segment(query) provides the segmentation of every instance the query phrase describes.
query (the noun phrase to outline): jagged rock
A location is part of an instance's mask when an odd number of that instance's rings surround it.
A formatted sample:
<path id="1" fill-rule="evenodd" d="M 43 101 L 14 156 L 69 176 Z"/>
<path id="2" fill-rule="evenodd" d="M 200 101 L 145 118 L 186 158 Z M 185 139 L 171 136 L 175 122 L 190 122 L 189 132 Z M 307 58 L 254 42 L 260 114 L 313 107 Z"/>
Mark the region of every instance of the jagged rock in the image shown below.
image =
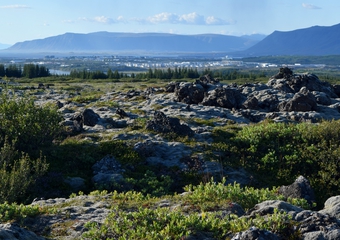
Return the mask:
<path id="1" fill-rule="evenodd" d="M 147 122 L 146 129 L 155 131 L 161 133 L 173 133 L 184 136 L 192 136 L 194 133 L 192 129 L 188 126 L 183 124 L 180 124 L 180 119 L 176 118 L 167 117 L 163 112 L 157 111 L 154 113 L 154 117 L 153 120 L 150 120 Z"/>
<path id="2" fill-rule="evenodd" d="M 44 240 L 44 238 L 38 236 L 34 233 L 25 229 L 14 223 L 8 223 L 4 224 L 0 224 L 0 239 L 7 240 Z"/>
<path id="3" fill-rule="evenodd" d="M 311 93 L 313 94 L 315 98 L 317 103 L 323 105 L 327 105 L 325 106 L 331 105 L 332 101 L 330 97 L 326 93 L 322 92 L 314 91 Z"/>
<path id="4" fill-rule="evenodd" d="M 317 102 L 313 94 L 307 90 L 308 89 L 304 87 L 302 88 L 301 88 L 300 92 L 296 93 L 292 99 L 286 102 L 280 102 L 277 108 L 281 111 L 285 111 L 290 112 L 295 111 L 299 112 L 316 111 L 317 109 Z"/>
<path id="5" fill-rule="evenodd" d="M 175 95 L 175 100 L 181 102 L 183 102 L 187 104 L 196 104 L 200 103 L 203 99 L 205 90 L 201 84 L 187 83 L 182 82 L 182 83 L 177 84 L 174 91 Z"/>
<path id="6" fill-rule="evenodd" d="M 328 82 L 324 82 L 320 81 L 316 75 L 307 73 L 305 74 L 293 74 L 292 70 L 288 68 L 281 68 L 279 73 L 273 77 L 268 81 L 267 85 L 276 89 L 279 89 L 283 91 L 291 93 L 295 93 L 299 92 L 301 88 L 305 87 L 307 90 L 312 91 L 324 92 L 324 93 L 333 98 L 337 97 L 332 87 Z"/>
<path id="7" fill-rule="evenodd" d="M 251 227 L 251 228 L 247 230 L 236 234 L 231 240 L 279 240 L 280 238 L 275 234 L 269 231 L 265 230 L 261 230 L 255 227 Z"/>
<path id="8" fill-rule="evenodd" d="M 319 231 L 309 232 L 302 235 L 302 239 L 305 240 L 335 240 L 340 239 L 340 230 L 338 229 L 334 229 L 332 230 L 326 231 L 328 232 L 323 231 Z"/>
<path id="9" fill-rule="evenodd" d="M 282 210 L 294 216 L 298 213 L 302 211 L 303 211 L 303 209 L 283 201 L 279 200 L 269 200 L 265 201 L 255 205 L 256 206 L 248 211 L 250 216 L 256 216 L 256 214 L 258 214 L 262 216 L 265 215 L 269 214 L 273 214 L 275 208 Z"/>
<path id="10" fill-rule="evenodd" d="M 273 76 L 274 80 L 275 79 L 289 78 L 293 75 L 293 71 L 290 68 L 286 67 L 281 68 L 279 69 L 279 73 Z"/>
<path id="11" fill-rule="evenodd" d="M 307 217 L 301 221 L 300 221 L 298 225 L 298 229 L 301 234 L 307 234 L 305 233 L 315 232 L 319 231 L 326 232 L 329 230 L 336 229 L 340 230 L 339 227 L 340 229 L 339 223 L 337 219 L 328 215 L 321 214 L 316 212 L 313 212 Z M 329 238 L 324 238 L 327 239 Z"/>
<path id="12" fill-rule="evenodd" d="M 214 106 L 226 108 L 231 109 L 235 108 L 237 109 L 241 108 L 242 105 L 246 98 L 238 89 L 219 87 L 209 92 L 207 96 L 202 100 L 202 105 L 207 106 Z"/>
<path id="13" fill-rule="evenodd" d="M 338 84 L 336 84 L 332 86 L 333 88 L 333 90 L 337 97 L 340 97 L 340 85 Z"/>
<path id="14" fill-rule="evenodd" d="M 249 109 L 256 109 L 260 108 L 258 106 L 259 102 L 257 98 L 253 96 L 252 96 L 248 98 L 247 99 L 242 105 L 244 108 Z"/>
<path id="15" fill-rule="evenodd" d="M 173 93 L 175 91 L 176 85 L 178 83 L 174 82 L 170 82 L 170 83 L 166 85 L 165 90 L 167 93 Z"/>
<path id="16" fill-rule="evenodd" d="M 340 219 L 340 195 L 336 196 L 334 196 L 326 200 L 326 201 L 324 204 L 324 209 L 320 210 L 319 213 L 324 214 L 328 214 L 333 217 Z"/>
<path id="17" fill-rule="evenodd" d="M 84 117 L 82 113 L 78 112 L 76 112 L 71 118 L 70 120 L 74 121 L 73 122 L 73 131 L 76 132 L 81 132 L 83 129 L 84 121 Z"/>
<path id="18" fill-rule="evenodd" d="M 316 201 L 314 191 L 310 185 L 309 181 L 304 177 L 303 176 L 299 176 L 295 181 L 295 182 L 288 186 L 281 186 L 279 189 L 279 194 L 281 194 L 286 198 L 302 198 L 307 200 L 310 205 L 311 205 Z"/>
<path id="19" fill-rule="evenodd" d="M 100 116 L 91 109 L 85 109 L 83 113 L 84 123 L 84 125 L 89 126 L 94 126 L 98 123 Z"/>

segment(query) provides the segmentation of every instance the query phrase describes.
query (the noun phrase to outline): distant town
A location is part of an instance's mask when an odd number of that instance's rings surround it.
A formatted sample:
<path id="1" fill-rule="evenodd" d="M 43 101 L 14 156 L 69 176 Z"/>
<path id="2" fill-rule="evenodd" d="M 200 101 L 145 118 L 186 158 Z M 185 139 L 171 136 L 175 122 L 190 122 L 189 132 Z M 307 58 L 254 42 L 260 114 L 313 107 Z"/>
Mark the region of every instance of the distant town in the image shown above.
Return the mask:
<path id="1" fill-rule="evenodd" d="M 324 68 L 328 66 L 325 64 L 312 64 L 290 63 L 277 64 L 268 62 L 254 62 L 244 61 L 240 58 L 234 58 L 230 56 L 163 56 L 159 57 L 141 56 L 121 56 L 117 55 L 109 56 L 61 56 L 48 55 L 41 58 L 0 58 L 0 63 L 6 66 L 13 65 L 22 66 L 26 64 L 33 64 L 42 65 L 49 69 L 51 74 L 68 75 L 73 70 L 101 71 L 106 72 L 109 68 L 113 71 L 117 70 L 121 72 L 144 72 L 149 70 L 147 69 L 189 68 L 201 70 L 208 69 L 232 68 L 257 69 L 278 68 L 284 66 L 296 68 Z"/>

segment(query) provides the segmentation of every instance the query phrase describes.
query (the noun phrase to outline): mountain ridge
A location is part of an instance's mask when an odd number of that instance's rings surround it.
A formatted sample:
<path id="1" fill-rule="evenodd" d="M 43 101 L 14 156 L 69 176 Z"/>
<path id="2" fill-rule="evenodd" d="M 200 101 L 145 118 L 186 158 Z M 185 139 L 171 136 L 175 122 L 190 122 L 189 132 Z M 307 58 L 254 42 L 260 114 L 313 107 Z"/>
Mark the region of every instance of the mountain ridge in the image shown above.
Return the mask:
<path id="1" fill-rule="evenodd" d="M 79 33 L 67 33 L 51 37 L 21 42 L 15 44 L 6 51 L 43 52 L 63 52 L 67 51 L 80 52 L 99 52 L 140 51 L 163 52 L 226 52 L 243 50 L 257 43 L 259 41 L 248 37 L 242 37 L 214 34 L 208 34 L 186 35 L 163 33 L 128 33 L 106 32 L 96 32 L 87 34 Z"/>
<path id="2" fill-rule="evenodd" d="M 332 26 L 313 26 L 308 28 L 298 29 L 290 31 L 275 31 L 258 43 L 241 52 L 241 54 L 249 56 L 283 55 L 336 55 L 340 54 L 340 37 L 340 23 Z"/>

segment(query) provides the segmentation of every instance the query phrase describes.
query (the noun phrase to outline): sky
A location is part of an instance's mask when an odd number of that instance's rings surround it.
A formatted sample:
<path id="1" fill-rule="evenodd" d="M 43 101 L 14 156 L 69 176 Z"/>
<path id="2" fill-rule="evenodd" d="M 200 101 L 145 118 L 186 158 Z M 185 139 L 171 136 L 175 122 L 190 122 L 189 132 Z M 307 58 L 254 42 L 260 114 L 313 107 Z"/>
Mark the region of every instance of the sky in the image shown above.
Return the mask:
<path id="1" fill-rule="evenodd" d="M 39 39 L 63 34 L 67 32 L 82 33 L 88 33 L 100 31 L 117 32 L 131 32 L 135 33 L 146 32 L 152 32 L 182 34 L 190 35 L 208 33 L 238 36 L 253 34 L 263 34 L 268 35 L 275 31 L 288 31 L 315 26 L 330 26 L 340 23 L 340 0 L 334 0 L 209 0 L 48 0 L 0 0 L 0 43 L 11 44 L 28 40 Z"/>

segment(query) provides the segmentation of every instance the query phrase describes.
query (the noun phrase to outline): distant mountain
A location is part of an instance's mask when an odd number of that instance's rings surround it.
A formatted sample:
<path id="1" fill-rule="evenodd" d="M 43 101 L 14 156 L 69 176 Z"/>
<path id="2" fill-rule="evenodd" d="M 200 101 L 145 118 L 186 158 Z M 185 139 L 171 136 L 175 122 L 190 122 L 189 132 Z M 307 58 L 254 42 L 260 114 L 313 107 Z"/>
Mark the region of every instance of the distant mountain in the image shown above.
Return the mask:
<path id="1" fill-rule="evenodd" d="M 279 31 L 274 32 L 255 45 L 240 53 L 245 56 L 257 56 L 280 55 L 319 55 L 340 55 L 340 24 L 332 26 L 315 26 L 308 28 L 285 32 Z"/>
<path id="2" fill-rule="evenodd" d="M 187 35 L 168 34 L 158 33 L 122 33 L 100 32 L 85 34 L 71 33 L 50 37 L 43 39 L 34 40 L 16 43 L 6 51 L 15 52 L 109 52 L 160 52 L 222 52 L 241 51 L 250 47 L 259 42 L 259 40 L 253 39 L 250 36 L 246 37 L 241 37 L 213 34 Z"/>
<path id="3" fill-rule="evenodd" d="M 267 35 L 261 34 L 253 34 L 249 35 L 244 35 L 241 37 L 251 39 L 253 40 L 260 41 L 264 39 L 266 36 L 267 38 Z"/>
<path id="4" fill-rule="evenodd" d="M 6 49 L 10 47 L 12 45 L 6 44 L 4 44 L 0 43 L 0 49 Z"/>

